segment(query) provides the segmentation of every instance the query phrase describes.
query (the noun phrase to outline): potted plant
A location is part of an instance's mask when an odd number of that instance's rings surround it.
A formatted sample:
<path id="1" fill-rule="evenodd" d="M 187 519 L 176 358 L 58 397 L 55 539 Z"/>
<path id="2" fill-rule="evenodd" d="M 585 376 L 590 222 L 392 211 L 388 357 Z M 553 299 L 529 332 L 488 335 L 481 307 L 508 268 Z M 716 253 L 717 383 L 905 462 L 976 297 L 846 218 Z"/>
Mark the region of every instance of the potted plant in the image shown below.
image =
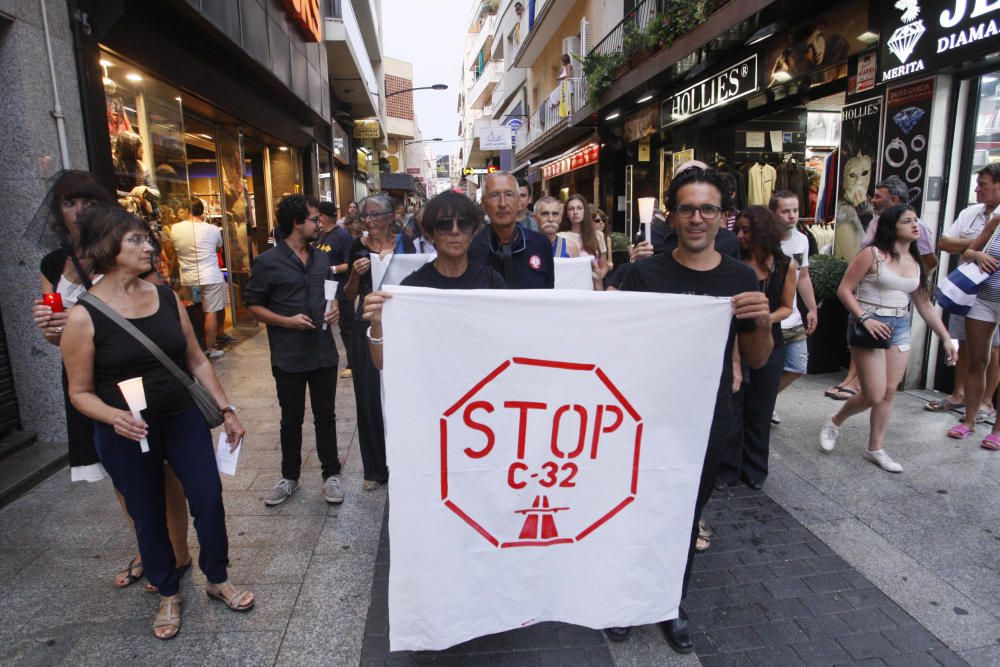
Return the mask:
<path id="1" fill-rule="evenodd" d="M 628 263 L 629 259 L 629 240 L 627 234 L 620 232 L 611 232 L 612 254 L 612 261 L 616 267 Z"/>
<path id="2" fill-rule="evenodd" d="M 809 362 L 807 371 L 811 374 L 836 372 L 850 364 L 850 357 L 846 342 L 847 319 L 848 313 L 837 296 L 837 290 L 848 265 L 845 260 L 831 255 L 814 255 L 809 258 L 809 273 L 813 286 L 818 308 L 818 326 L 808 340 Z"/>

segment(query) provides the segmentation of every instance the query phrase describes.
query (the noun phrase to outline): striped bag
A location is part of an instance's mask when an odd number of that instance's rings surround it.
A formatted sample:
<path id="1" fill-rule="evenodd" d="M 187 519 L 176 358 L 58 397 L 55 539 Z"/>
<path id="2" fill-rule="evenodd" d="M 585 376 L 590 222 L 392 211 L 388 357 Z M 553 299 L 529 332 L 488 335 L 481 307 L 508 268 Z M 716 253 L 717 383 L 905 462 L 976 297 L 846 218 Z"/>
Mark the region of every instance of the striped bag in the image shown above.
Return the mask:
<path id="1" fill-rule="evenodd" d="M 991 275 L 982 271 L 975 262 L 970 262 L 961 265 L 949 273 L 943 281 L 935 288 L 935 298 L 938 305 L 945 311 L 954 315 L 965 316 L 976 299 L 981 285 Z"/>

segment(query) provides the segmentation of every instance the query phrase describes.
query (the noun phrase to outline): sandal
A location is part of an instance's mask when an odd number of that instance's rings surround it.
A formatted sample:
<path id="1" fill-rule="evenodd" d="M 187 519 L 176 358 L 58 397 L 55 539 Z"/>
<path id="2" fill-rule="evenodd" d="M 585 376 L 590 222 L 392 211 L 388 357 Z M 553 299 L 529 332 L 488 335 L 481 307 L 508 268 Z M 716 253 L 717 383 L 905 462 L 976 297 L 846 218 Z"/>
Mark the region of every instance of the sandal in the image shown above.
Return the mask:
<path id="1" fill-rule="evenodd" d="M 165 596 L 161 598 L 157 614 L 154 618 L 153 629 L 153 633 L 155 637 L 161 640 L 169 640 L 176 636 L 179 632 L 181 624 L 181 598 L 179 593 L 172 596 Z M 156 630 L 166 628 L 171 631 L 166 634 L 159 634 Z"/>
<path id="2" fill-rule="evenodd" d="M 1000 434 L 990 433 L 981 441 L 981 448 L 993 451 L 1000 451 Z"/>
<path id="3" fill-rule="evenodd" d="M 192 568 L 193 559 L 188 561 L 185 565 L 176 568 L 177 570 L 177 575 L 179 580 Z M 156 586 L 147 581 L 144 585 L 145 592 L 153 594 L 159 592 Z"/>
<path id="4" fill-rule="evenodd" d="M 372 491 L 378 488 L 383 484 L 379 482 L 371 480 L 364 480 L 362 487 L 364 491 Z"/>
<path id="5" fill-rule="evenodd" d="M 962 440 L 974 434 L 974 430 L 963 423 L 959 423 L 947 430 L 947 436 L 954 439 Z"/>
<path id="6" fill-rule="evenodd" d="M 946 398 L 929 402 L 924 407 L 924 411 L 939 412 L 943 412 L 950 411 L 956 408 L 964 407 L 964 403 L 956 402 L 951 401 L 947 396 Z"/>
<path id="7" fill-rule="evenodd" d="M 829 396 L 835 400 L 845 401 L 856 395 L 857 391 L 847 387 L 841 387 L 839 393 Z"/>
<path id="8" fill-rule="evenodd" d="M 978 424 L 986 423 L 988 421 L 995 419 L 995 412 L 985 409 L 981 409 L 976 412 L 975 419 L 975 423 Z"/>
<path id="9" fill-rule="evenodd" d="M 119 588 L 125 588 L 136 582 L 143 578 L 144 574 L 143 568 L 141 560 L 141 556 L 137 555 L 131 560 L 126 568 L 116 573 L 114 585 Z M 135 570 L 139 570 L 139 574 L 134 574 Z M 124 576 L 124 579 L 120 578 Z"/>
<path id="10" fill-rule="evenodd" d="M 253 608 L 255 601 L 250 590 L 237 591 L 232 585 L 227 582 L 220 584 L 209 584 L 209 586 L 218 586 L 214 589 L 210 588 L 206 588 L 206 593 L 209 597 L 223 602 L 230 610 L 238 612 L 246 612 Z M 222 586 L 228 586 L 232 593 L 228 595 L 222 591 Z M 250 601 L 238 604 L 246 595 L 250 595 Z"/>
<path id="11" fill-rule="evenodd" d="M 696 540 L 696 543 L 694 548 L 696 552 L 700 553 L 706 551 L 710 548 L 711 542 L 710 538 L 699 535 Z"/>

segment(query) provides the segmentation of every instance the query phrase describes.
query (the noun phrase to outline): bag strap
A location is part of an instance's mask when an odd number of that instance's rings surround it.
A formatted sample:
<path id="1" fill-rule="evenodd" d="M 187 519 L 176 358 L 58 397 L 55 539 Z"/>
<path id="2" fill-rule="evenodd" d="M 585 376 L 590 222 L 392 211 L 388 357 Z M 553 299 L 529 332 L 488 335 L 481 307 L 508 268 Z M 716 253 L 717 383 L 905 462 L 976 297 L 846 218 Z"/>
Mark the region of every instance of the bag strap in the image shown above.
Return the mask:
<path id="1" fill-rule="evenodd" d="M 195 383 L 194 379 L 178 367 L 155 342 L 150 339 L 130 322 L 93 294 L 88 292 L 77 299 L 88 303 L 132 336 L 141 344 L 172 374 L 181 382 L 184 387 L 189 389 Z"/>

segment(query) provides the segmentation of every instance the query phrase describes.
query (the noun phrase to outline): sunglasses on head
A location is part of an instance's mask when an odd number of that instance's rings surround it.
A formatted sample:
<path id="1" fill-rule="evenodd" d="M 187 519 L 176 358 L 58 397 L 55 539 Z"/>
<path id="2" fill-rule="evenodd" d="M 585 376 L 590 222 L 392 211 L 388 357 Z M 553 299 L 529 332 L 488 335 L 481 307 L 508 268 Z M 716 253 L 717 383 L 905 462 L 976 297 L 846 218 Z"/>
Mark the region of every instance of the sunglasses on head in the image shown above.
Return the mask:
<path id="1" fill-rule="evenodd" d="M 460 232 L 470 232 L 474 230 L 476 226 L 475 220 L 461 217 L 442 217 L 432 221 L 430 226 L 434 233 L 451 233 L 456 223 Z"/>

